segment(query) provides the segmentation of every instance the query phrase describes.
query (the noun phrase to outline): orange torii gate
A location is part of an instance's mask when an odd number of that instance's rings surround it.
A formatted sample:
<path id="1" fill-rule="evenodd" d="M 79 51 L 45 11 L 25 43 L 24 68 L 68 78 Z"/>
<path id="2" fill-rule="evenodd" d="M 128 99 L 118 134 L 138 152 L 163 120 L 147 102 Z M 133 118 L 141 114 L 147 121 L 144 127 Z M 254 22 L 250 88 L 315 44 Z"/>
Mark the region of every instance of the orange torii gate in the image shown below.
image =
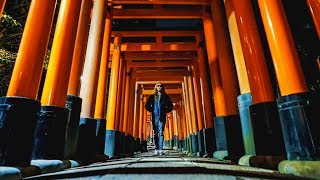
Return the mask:
<path id="1" fill-rule="evenodd" d="M 76 158 L 89 163 L 98 154 L 108 157 L 119 157 L 146 149 L 146 129 L 147 115 L 143 108 L 146 96 L 151 91 L 143 88 L 152 82 L 161 81 L 181 87 L 181 89 L 168 89 L 169 94 L 178 94 L 175 111 L 170 115 L 166 140 L 178 139 L 173 144 L 190 155 L 207 156 L 235 159 L 242 157 L 267 157 L 286 156 L 289 161 L 283 161 L 284 166 L 303 161 L 316 161 L 319 142 L 315 143 L 314 134 L 310 131 L 308 122 L 312 120 L 310 99 L 308 88 L 298 54 L 282 2 L 275 0 L 268 1 L 262 0 L 257 1 L 273 63 L 280 92 L 280 96 L 276 98 L 272 90 L 272 86 L 263 47 L 251 0 L 174 0 L 170 1 L 160 0 L 151 1 L 147 0 L 94 0 L 62 0 L 60 7 L 48 69 L 40 102 L 37 99 L 45 54 L 48 44 L 56 4 L 56 0 L 50 1 L 32 1 L 7 95 L 0 98 L 1 106 L 1 123 L 7 125 L 0 128 L 5 132 L 0 144 L 1 150 L 6 150 L 6 155 L 1 157 L 1 165 L 14 166 L 28 166 L 31 159 L 55 159 Z M 112 31 L 112 20 L 133 19 L 191 19 L 202 20 L 203 31 L 186 30 L 152 31 Z M 319 38 L 319 0 L 306 0 Z M 128 37 L 154 37 L 155 41 L 136 43 L 123 41 Z M 183 37 L 193 36 L 194 42 L 165 42 L 166 37 Z M 131 9 L 122 5 L 150 4 L 155 7 L 144 9 Z M 160 5 L 188 5 L 193 8 L 166 8 Z M 0 16 L 7 1 L 0 0 Z M 248 164 L 249 159 L 243 158 L 240 164 Z M 107 77 L 111 68 L 110 79 Z M 181 131 L 176 129 L 181 126 Z"/>

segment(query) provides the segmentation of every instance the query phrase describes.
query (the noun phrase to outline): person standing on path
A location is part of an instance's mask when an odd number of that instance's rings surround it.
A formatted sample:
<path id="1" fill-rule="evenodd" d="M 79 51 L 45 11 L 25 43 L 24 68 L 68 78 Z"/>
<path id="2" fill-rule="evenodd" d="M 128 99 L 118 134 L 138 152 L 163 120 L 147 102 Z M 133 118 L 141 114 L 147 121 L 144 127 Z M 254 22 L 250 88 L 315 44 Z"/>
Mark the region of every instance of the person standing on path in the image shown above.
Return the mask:
<path id="1" fill-rule="evenodd" d="M 149 97 L 145 106 L 146 110 L 152 113 L 152 121 L 154 133 L 155 147 L 154 155 L 163 155 L 163 147 L 164 135 L 163 133 L 166 121 L 166 114 L 172 111 L 173 107 L 173 104 L 169 96 L 166 94 L 164 86 L 161 82 L 157 82 L 155 85 L 154 90 L 154 94 Z"/>

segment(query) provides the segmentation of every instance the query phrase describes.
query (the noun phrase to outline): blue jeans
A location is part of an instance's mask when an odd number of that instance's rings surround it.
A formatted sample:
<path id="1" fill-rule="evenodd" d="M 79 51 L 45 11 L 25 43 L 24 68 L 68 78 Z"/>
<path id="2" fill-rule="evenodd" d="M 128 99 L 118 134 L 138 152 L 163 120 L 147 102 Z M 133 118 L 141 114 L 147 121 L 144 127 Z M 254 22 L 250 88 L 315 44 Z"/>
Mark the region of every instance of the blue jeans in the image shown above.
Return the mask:
<path id="1" fill-rule="evenodd" d="M 161 121 L 157 118 L 154 119 L 156 120 L 153 120 L 154 139 L 155 141 L 155 149 L 158 150 L 162 150 L 163 148 L 164 135 L 163 134 L 165 123 L 166 122 Z"/>

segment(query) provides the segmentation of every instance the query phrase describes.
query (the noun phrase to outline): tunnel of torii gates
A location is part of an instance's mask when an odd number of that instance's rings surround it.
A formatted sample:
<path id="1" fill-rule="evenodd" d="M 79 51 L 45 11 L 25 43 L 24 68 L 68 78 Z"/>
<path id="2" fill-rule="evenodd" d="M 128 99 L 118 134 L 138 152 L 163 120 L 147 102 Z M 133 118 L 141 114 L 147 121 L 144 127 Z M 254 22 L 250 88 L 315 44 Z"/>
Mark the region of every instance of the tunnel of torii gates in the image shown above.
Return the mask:
<path id="1" fill-rule="evenodd" d="M 168 113 L 164 133 L 166 146 L 200 156 L 212 156 L 219 153 L 229 157 L 235 157 L 247 155 L 283 157 L 283 160 L 294 162 L 317 162 L 319 145 L 319 136 L 309 124 L 315 120 L 312 114 L 312 100 L 308 94 L 308 89 L 292 34 L 286 16 L 282 2 L 278 0 L 257 0 L 272 59 L 273 65 L 280 92 L 278 97 L 274 94 L 260 35 L 250 0 L 153 0 L 115 0 L 111 1 L 99 0 L 61 0 L 49 63 L 40 99 L 38 95 L 44 61 L 54 16 L 57 0 L 32 0 L 7 95 L 0 98 L 1 128 L 1 166 L 25 166 L 30 164 L 31 159 L 68 159 L 91 160 L 96 154 L 103 154 L 109 157 L 119 157 L 147 150 L 147 141 L 153 141 L 152 121 L 149 113 L 144 108 L 147 99 L 153 92 L 154 85 L 158 80 L 163 83 L 174 104 L 173 112 Z M 154 31 L 129 31 L 112 31 L 112 19 L 202 19 L 203 31 L 186 30 Z M 307 0 L 319 38 L 320 12 L 319 0 Z M 126 8 L 128 4 L 150 4 L 153 8 L 139 9 Z M 142 42 L 122 41 L 133 37 L 143 40 Z M 172 5 L 178 8 L 166 8 L 162 5 Z M 0 7 L 4 6 L 6 0 L 0 0 Z M 190 41 L 183 41 L 184 37 L 189 37 Z"/>

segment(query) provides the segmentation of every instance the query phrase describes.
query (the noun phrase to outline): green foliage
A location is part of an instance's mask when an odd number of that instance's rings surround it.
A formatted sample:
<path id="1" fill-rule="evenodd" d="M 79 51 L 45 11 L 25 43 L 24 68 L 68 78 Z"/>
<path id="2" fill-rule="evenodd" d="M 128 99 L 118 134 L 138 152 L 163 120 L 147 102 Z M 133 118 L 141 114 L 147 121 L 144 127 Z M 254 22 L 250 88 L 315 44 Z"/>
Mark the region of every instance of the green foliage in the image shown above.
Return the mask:
<path id="1" fill-rule="evenodd" d="M 31 1 L 32 0 L 11 0 L 6 3 L 4 11 L 0 20 L 0 96 L 5 96 L 10 82 L 11 76 L 21 40 Z M 44 69 L 47 68 L 50 55 L 50 51 L 52 43 L 54 26 L 51 33 L 50 40 L 47 53 L 46 54 L 46 58 L 44 64 Z M 57 11 L 56 14 L 57 17 Z"/>
<path id="2" fill-rule="evenodd" d="M 11 0 L 7 2 L 5 8 L 0 21 L 0 96 L 5 96 L 7 91 L 14 65 L 15 59 L 16 59 L 23 31 L 24 26 L 26 19 L 29 6 L 31 0 Z"/>

